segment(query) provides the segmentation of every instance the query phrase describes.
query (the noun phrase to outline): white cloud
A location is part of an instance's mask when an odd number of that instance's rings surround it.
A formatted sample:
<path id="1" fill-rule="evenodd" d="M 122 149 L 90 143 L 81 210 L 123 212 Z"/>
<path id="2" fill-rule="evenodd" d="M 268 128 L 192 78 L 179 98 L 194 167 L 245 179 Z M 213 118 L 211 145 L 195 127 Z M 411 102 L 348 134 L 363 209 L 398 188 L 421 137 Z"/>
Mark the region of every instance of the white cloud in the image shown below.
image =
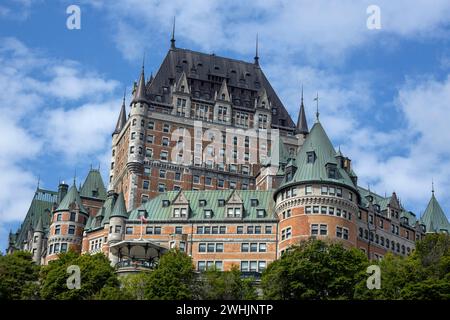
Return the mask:
<path id="1" fill-rule="evenodd" d="M 363 45 L 381 42 L 380 35 L 408 37 L 446 37 L 445 29 L 450 11 L 450 3 L 445 0 L 436 0 L 431 6 L 429 1 L 421 0 L 412 3 L 406 0 L 398 1 L 376 1 L 381 10 L 382 29 L 378 31 L 368 30 L 366 26 L 367 15 L 366 10 L 374 1 L 363 1 L 347 0 L 332 2 L 324 0 L 287 2 L 280 0 L 246 2 L 247 1 L 226 1 L 192 0 L 188 5 L 185 1 L 131 0 L 102 4 L 97 0 L 94 5 L 110 17 L 117 46 L 127 59 L 136 59 L 142 57 L 141 50 L 154 48 L 153 41 L 165 39 L 168 43 L 173 15 L 177 17 L 177 38 L 194 44 L 206 52 L 213 50 L 229 50 L 241 54 L 253 54 L 255 34 L 260 33 L 262 54 L 264 58 L 289 56 L 293 58 L 304 55 L 311 61 L 320 60 L 335 64 L 350 49 Z"/>
<path id="2" fill-rule="evenodd" d="M 27 211 L 35 190 L 39 173 L 33 163 L 38 158 L 48 159 L 52 155 L 57 155 L 60 162 L 69 166 L 71 171 L 79 163 L 86 164 L 86 158 L 95 157 L 109 149 L 111 135 L 120 104 L 119 100 L 113 98 L 114 91 L 119 83 L 87 69 L 75 61 L 67 61 L 45 56 L 39 49 L 30 48 L 16 38 L 5 38 L 0 40 L 0 86 L 6 89 L 7 94 L 0 95 L 0 164 L 0 185 L 4 186 L 0 195 L 0 224 L 22 220 Z M 45 177 L 42 177 L 41 185 L 45 185 Z"/>

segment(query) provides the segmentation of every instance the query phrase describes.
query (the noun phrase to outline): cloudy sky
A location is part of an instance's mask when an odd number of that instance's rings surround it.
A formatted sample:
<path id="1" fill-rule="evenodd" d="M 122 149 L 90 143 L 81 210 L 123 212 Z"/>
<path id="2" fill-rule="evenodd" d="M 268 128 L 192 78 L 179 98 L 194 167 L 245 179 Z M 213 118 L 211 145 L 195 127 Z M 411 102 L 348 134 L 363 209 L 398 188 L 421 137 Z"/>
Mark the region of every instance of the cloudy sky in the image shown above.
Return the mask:
<path id="1" fill-rule="evenodd" d="M 249 61 L 253 59 L 257 32 L 260 40 L 260 64 L 293 118 L 297 118 L 301 84 L 304 86 L 306 108 L 311 126 L 314 115 L 314 95 L 319 92 L 321 121 L 336 147 L 351 158 L 360 183 L 383 195 L 396 191 L 405 207 L 421 215 L 431 195 L 431 182 L 434 178 L 436 194 L 446 213 L 450 212 L 450 57 L 450 2 L 445 0 L 351 1 L 289 1 L 273 0 L 257 1 L 161 0 L 85 1 L 4 0 L 0 4 L 0 123 L 0 250 L 6 247 L 8 230 L 17 228 L 26 213 L 40 177 L 40 187 L 56 189 L 59 180 L 72 181 L 76 171 L 78 184 L 92 166 L 106 169 L 108 165 L 111 133 L 117 117 L 124 88 L 129 87 L 137 77 L 144 52 L 147 72 L 156 72 L 169 47 L 172 17 L 176 16 L 176 34 L 177 46 Z M 74 4 L 81 8 L 81 30 L 70 30 L 66 27 L 67 7 Z M 381 29 L 369 29 L 367 7 L 376 4 L 380 9 Z"/>

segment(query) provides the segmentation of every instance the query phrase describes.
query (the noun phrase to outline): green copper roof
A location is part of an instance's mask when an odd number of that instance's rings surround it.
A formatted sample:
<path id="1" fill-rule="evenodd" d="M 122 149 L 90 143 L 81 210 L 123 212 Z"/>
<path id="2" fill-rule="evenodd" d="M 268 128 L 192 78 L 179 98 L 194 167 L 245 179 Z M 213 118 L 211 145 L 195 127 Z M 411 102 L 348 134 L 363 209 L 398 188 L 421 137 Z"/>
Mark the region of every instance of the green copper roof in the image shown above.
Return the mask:
<path id="1" fill-rule="evenodd" d="M 426 232 L 438 232 L 442 230 L 442 229 L 446 230 L 450 233 L 450 224 L 447 218 L 440 205 L 435 197 L 433 191 L 432 196 L 424 213 L 421 218 L 422 223 L 426 226 Z"/>
<path id="2" fill-rule="evenodd" d="M 85 197 L 94 198 L 104 200 L 106 200 L 107 194 L 101 175 L 99 171 L 95 169 L 91 169 L 80 191 L 80 196 Z"/>
<path id="3" fill-rule="evenodd" d="M 78 191 L 75 184 L 69 188 L 69 189 L 67 193 L 59 205 L 56 211 L 70 210 L 69 209 L 71 204 L 75 202 L 79 207 L 81 212 L 86 213 L 87 213 L 87 211 L 82 204 Z"/>
<path id="4" fill-rule="evenodd" d="M 300 149 L 296 157 L 296 163 L 297 169 L 292 179 L 288 181 L 284 180 L 280 188 L 284 186 L 296 183 L 315 181 L 331 182 L 343 184 L 351 188 L 356 191 L 356 187 L 353 183 L 348 173 L 342 168 L 340 166 L 336 160 L 336 152 L 331 142 L 323 128 L 320 122 L 316 122 L 313 126 L 304 143 Z M 336 179 L 328 177 L 327 164 L 336 165 L 337 174 Z M 311 163 L 307 163 L 308 152 L 314 152 L 315 156 L 315 160 Z"/>
<path id="5" fill-rule="evenodd" d="M 387 209 L 387 207 L 391 200 L 391 197 L 384 197 L 366 189 L 359 186 L 358 187 L 358 191 L 360 192 L 361 198 L 361 204 L 364 208 L 368 206 L 368 202 L 366 198 L 369 194 L 373 197 L 374 201 L 373 202 L 374 205 L 379 205 L 380 207 L 380 211 L 383 211 Z"/>
<path id="6" fill-rule="evenodd" d="M 52 206 L 57 200 L 57 192 L 41 189 L 38 188 L 35 193 L 29 209 L 23 222 L 17 233 L 14 235 L 13 239 L 15 243 L 15 247 L 21 248 L 23 244 L 23 241 L 27 239 L 29 229 L 33 232 L 36 228 L 41 228 L 44 232 L 48 229 L 50 222 Z M 41 220 L 41 226 L 39 226 L 39 220 Z"/>
<path id="7" fill-rule="evenodd" d="M 115 204 L 111 214 L 110 217 L 121 217 L 128 218 L 128 216 L 125 204 L 124 196 L 122 192 L 121 192 L 118 197 Z"/>
<path id="8" fill-rule="evenodd" d="M 173 200 L 177 197 L 180 192 L 184 195 L 189 202 L 190 213 L 189 214 L 189 220 L 222 220 L 226 219 L 226 206 L 219 206 L 219 199 L 227 202 L 234 190 L 210 190 L 212 191 L 171 191 L 152 199 L 138 208 L 131 211 L 129 219 L 133 220 L 139 219 L 139 210 L 145 209 L 148 214 L 147 219 L 156 221 L 160 220 L 172 220 L 173 208 L 172 204 L 164 208 L 163 204 L 163 200 L 169 200 L 171 204 Z M 276 219 L 273 208 L 274 204 L 272 197 L 273 191 L 245 190 L 235 190 L 237 196 L 242 199 L 244 209 L 243 220 L 272 220 Z M 257 218 L 257 209 L 265 209 L 265 218 Z M 212 218 L 204 218 L 204 210 L 212 210 Z M 252 199 L 257 199 L 258 204 L 255 206 L 251 206 Z M 206 200 L 205 206 L 200 206 L 200 200 Z"/>

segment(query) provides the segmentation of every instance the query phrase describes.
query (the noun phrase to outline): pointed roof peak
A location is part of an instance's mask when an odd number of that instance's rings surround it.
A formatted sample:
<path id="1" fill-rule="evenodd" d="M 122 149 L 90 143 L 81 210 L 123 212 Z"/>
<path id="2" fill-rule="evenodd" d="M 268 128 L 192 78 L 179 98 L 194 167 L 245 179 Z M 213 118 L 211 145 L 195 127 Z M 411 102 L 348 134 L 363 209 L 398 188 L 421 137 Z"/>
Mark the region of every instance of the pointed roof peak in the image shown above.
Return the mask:
<path id="1" fill-rule="evenodd" d="M 303 134 L 308 134 L 309 132 L 304 105 L 303 100 L 303 86 L 302 84 L 301 103 L 298 117 L 297 126 L 298 133 Z"/>
<path id="2" fill-rule="evenodd" d="M 439 231 L 444 229 L 450 232 L 450 224 L 443 210 L 435 196 L 433 192 L 430 200 L 424 213 L 421 218 L 426 227 L 427 231 L 435 231 L 433 230 Z"/>
<path id="3" fill-rule="evenodd" d="M 87 211 L 82 204 L 80 196 L 77 188 L 75 182 L 69 189 L 67 193 L 63 199 L 60 203 L 56 211 L 65 211 L 70 210 L 70 205 L 75 202 L 78 206 L 81 212 L 86 213 L 87 213 Z"/>
<path id="4" fill-rule="evenodd" d="M 121 109 L 119 115 L 114 132 L 113 133 L 113 134 L 117 134 L 121 132 L 121 130 L 125 127 L 126 121 L 126 112 L 125 103 L 126 91 L 126 87 L 124 91 L 122 106 L 121 105 Z"/>
<path id="5" fill-rule="evenodd" d="M 143 102 L 148 104 L 149 102 L 147 98 L 146 91 L 145 79 L 144 64 L 144 60 L 143 62 L 140 77 L 132 100 L 131 103 L 134 103 Z"/>
<path id="6" fill-rule="evenodd" d="M 120 192 L 116 201 L 114 207 L 110 216 L 110 218 L 115 217 L 121 217 L 128 218 L 128 214 L 126 208 L 123 192 Z"/>
<path id="7" fill-rule="evenodd" d="M 316 98 L 313 100 L 316 101 L 316 122 L 319 122 L 319 98 L 318 93 L 317 91 Z"/>
<path id="8" fill-rule="evenodd" d="M 42 216 L 40 216 L 34 229 L 34 232 L 39 232 L 43 233 L 44 231 L 43 227 Z"/>

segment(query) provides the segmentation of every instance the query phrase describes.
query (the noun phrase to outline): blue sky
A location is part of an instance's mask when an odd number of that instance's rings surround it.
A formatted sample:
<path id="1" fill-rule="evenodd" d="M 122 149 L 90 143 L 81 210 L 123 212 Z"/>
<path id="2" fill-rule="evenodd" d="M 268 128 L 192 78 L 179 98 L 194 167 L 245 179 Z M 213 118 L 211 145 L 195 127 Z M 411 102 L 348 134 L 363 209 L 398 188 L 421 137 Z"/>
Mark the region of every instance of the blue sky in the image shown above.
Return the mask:
<path id="1" fill-rule="evenodd" d="M 249 61 L 253 60 L 256 32 L 260 40 L 260 64 L 293 118 L 297 119 L 301 84 L 304 86 L 306 108 L 311 126 L 314 114 L 313 97 L 319 91 L 321 121 L 336 147 L 340 146 L 343 153 L 350 157 L 361 184 L 383 195 L 396 191 L 405 207 L 421 215 L 431 195 L 431 179 L 435 182 L 436 195 L 446 213 L 450 212 L 450 138 L 448 130 L 450 119 L 450 37 L 450 2 L 441 0 L 430 1 L 291 1 L 271 0 L 255 2 L 239 1 L 156 1 L 151 0 L 83 1 L 5 0 L 0 5 L 0 84 L 4 91 L 0 98 L 0 175 L 0 250 L 5 249 L 8 229 L 16 229 L 27 211 L 39 176 L 41 187 L 55 189 L 59 180 L 72 181 L 76 169 L 79 183 L 91 165 L 109 167 L 110 137 L 117 117 L 124 88 L 129 88 L 138 75 L 144 52 L 147 77 L 151 71 L 156 72 L 169 47 L 172 17 L 177 19 L 176 34 L 177 46 Z M 66 26 L 66 8 L 73 3 L 81 8 L 81 30 L 68 30 Z M 372 4 L 380 6 L 381 30 L 371 30 L 366 27 L 367 7 Z"/>

